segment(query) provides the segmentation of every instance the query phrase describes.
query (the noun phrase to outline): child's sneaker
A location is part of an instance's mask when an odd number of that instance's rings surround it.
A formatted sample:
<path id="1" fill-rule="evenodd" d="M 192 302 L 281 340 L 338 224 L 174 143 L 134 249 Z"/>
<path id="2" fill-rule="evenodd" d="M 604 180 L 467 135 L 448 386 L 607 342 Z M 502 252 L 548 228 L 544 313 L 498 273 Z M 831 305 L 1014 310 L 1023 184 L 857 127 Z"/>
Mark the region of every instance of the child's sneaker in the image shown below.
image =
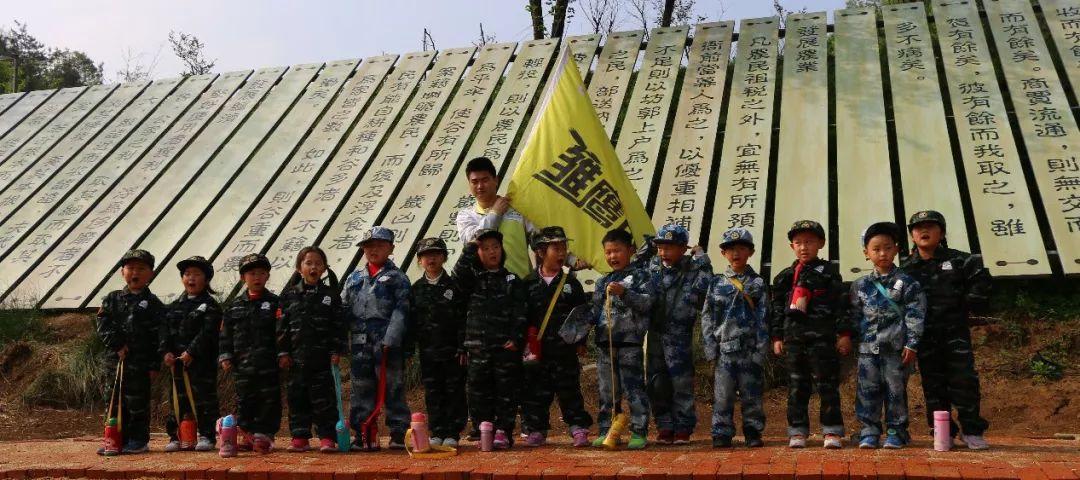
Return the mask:
<path id="1" fill-rule="evenodd" d="M 974 450 L 985 450 L 989 448 L 988 442 L 980 435 L 963 435 L 963 439 L 969 449 Z"/>
<path id="2" fill-rule="evenodd" d="M 859 445 L 859 449 L 877 449 L 879 446 L 879 437 L 871 435 L 865 435 L 867 436 L 862 436 Z"/>
<path id="3" fill-rule="evenodd" d="M 269 454 L 273 449 L 273 439 L 265 434 L 255 434 L 253 441 L 253 450 L 258 453 L 263 454 Z"/>
<path id="4" fill-rule="evenodd" d="M 657 438 L 657 443 L 663 445 L 670 445 L 674 443 L 675 439 L 675 433 L 671 430 L 659 430 Z"/>
<path id="5" fill-rule="evenodd" d="M 238 444 L 237 449 L 242 452 L 248 452 L 253 451 L 254 447 L 254 443 L 253 436 L 249 433 L 245 432 L 241 432 L 239 436 L 240 439 Z"/>
<path id="6" fill-rule="evenodd" d="M 591 446 L 594 447 L 600 448 L 604 446 L 603 444 L 606 439 L 606 434 L 602 434 L 591 442 Z"/>
<path id="7" fill-rule="evenodd" d="M 888 434 L 883 445 L 884 448 L 889 449 L 899 449 L 903 448 L 904 444 L 903 439 L 899 435 L 893 434 Z"/>
<path id="8" fill-rule="evenodd" d="M 309 451 L 311 447 L 309 439 L 303 438 L 293 437 L 287 450 L 288 452 L 299 453 L 305 452 Z"/>
<path id="9" fill-rule="evenodd" d="M 760 436 L 753 435 L 751 436 L 746 436 L 745 438 L 746 446 L 750 448 L 762 448 L 765 444 Z"/>
<path id="10" fill-rule="evenodd" d="M 404 433 L 392 433 L 390 437 L 390 441 L 387 447 L 392 450 L 401 450 L 405 449 L 404 437 Z"/>
<path id="11" fill-rule="evenodd" d="M 450 437 L 443 439 L 441 445 L 446 447 L 457 448 L 459 444 L 459 443 L 458 439 Z"/>
<path id="12" fill-rule="evenodd" d="M 546 440 L 544 433 L 540 432 L 532 432 L 527 435 L 525 443 L 526 443 L 526 446 L 533 447 L 538 447 L 544 445 Z"/>
<path id="13" fill-rule="evenodd" d="M 164 452 L 170 453 L 180 451 L 181 447 L 179 440 L 172 439 L 168 442 L 164 448 Z"/>
<path id="14" fill-rule="evenodd" d="M 494 437 L 493 443 L 494 449 L 510 449 L 510 444 L 509 439 L 505 431 L 501 430 L 496 430 Z"/>
<path id="15" fill-rule="evenodd" d="M 823 447 L 827 449 L 838 449 L 842 448 L 842 439 L 839 435 L 831 434 L 826 434 L 824 437 Z"/>
<path id="16" fill-rule="evenodd" d="M 214 450 L 214 442 L 205 436 L 199 435 L 197 439 L 197 443 L 195 447 L 195 451 L 200 452 L 206 452 Z"/>
<path id="17" fill-rule="evenodd" d="M 674 437 L 673 443 L 676 445 L 686 445 L 690 444 L 690 432 L 677 432 Z"/>
<path id="18" fill-rule="evenodd" d="M 435 446 L 441 446 L 443 443 L 443 439 L 440 437 L 430 437 L 429 441 L 430 445 Z"/>
<path id="19" fill-rule="evenodd" d="M 712 438 L 712 448 L 731 448 L 733 444 L 730 436 L 723 435 L 719 435 Z"/>
<path id="20" fill-rule="evenodd" d="M 627 444 L 627 449 L 634 450 L 644 449 L 647 445 L 646 439 L 644 435 L 633 433 L 631 436 L 631 438 Z"/>
<path id="21" fill-rule="evenodd" d="M 337 451 L 337 447 L 335 441 L 330 438 L 320 438 L 320 444 L 319 451 L 322 453 L 333 453 Z"/>
<path id="22" fill-rule="evenodd" d="M 573 430 L 572 435 L 573 441 L 572 445 L 577 448 L 589 446 L 588 435 L 588 430 L 583 428 L 578 428 Z"/>
<path id="23" fill-rule="evenodd" d="M 789 437 L 789 448 L 806 448 L 806 438 L 802 435 L 793 435 Z"/>
<path id="24" fill-rule="evenodd" d="M 145 453 L 149 451 L 149 447 L 147 442 L 141 442 L 130 440 L 124 446 L 121 453 L 128 454 L 138 454 Z"/>

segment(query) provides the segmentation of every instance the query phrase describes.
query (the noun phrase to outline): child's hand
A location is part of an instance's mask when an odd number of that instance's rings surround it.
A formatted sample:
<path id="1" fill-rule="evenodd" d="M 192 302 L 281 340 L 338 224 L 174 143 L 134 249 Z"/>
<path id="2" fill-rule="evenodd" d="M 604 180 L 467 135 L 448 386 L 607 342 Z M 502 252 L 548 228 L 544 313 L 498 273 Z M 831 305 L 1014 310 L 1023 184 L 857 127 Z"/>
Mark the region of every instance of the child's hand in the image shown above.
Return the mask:
<path id="1" fill-rule="evenodd" d="M 850 336 L 846 335 L 841 335 L 837 341 L 836 346 L 838 353 L 842 356 L 846 356 L 851 353 L 852 349 L 852 342 Z"/>
<path id="2" fill-rule="evenodd" d="M 699 245 L 694 245 L 696 246 L 692 247 L 691 252 L 692 256 L 699 256 L 705 253 L 704 249 L 703 247 Z"/>
<path id="3" fill-rule="evenodd" d="M 292 363 L 290 356 L 286 355 L 278 357 L 279 363 L 279 369 L 288 369 L 291 367 Z"/>
<path id="4" fill-rule="evenodd" d="M 505 350 L 512 351 L 517 351 L 518 349 L 516 345 L 513 341 L 508 340 L 508 341 L 504 343 L 503 347 Z"/>
<path id="5" fill-rule="evenodd" d="M 224 372 L 228 372 L 232 369 L 232 364 L 231 360 L 224 360 L 220 362 L 221 367 Z"/>
<path id="6" fill-rule="evenodd" d="M 915 351 L 905 347 L 902 353 L 902 363 L 905 367 L 916 361 L 917 355 Z"/>
<path id="7" fill-rule="evenodd" d="M 189 366 L 193 360 L 193 358 L 189 353 L 185 351 L 185 352 L 181 354 L 180 359 L 185 367 Z"/>
<path id="8" fill-rule="evenodd" d="M 461 366 L 467 366 L 468 362 L 468 357 L 467 353 L 462 353 L 458 354 L 458 361 Z"/>
<path id="9" fill-rule="evenodd" d="M 618 282 L 612 282 L 607 285 L 606 289 L 607 295 L 614 295 L 620 297 L 624 295 L 625 291 L 625 287 L 622 283 Z"/>
<path id="10" fill-rule="evenodd" d="M 592 266 L 588 264 L 584 259 L 578 258 L 572 267 L 572 270 L 576 271 L 588 269 L 592 268 Z"/>
<path id="11" fill-rule="evenodd" d="M 173 353 L 165 353 L 163 361 L 165 365 L 169 367 L 173 367 L 175 361 L 175 357 Z"/>
<path id="12" fill-rule="evenodd" d="M 778 356 L 782 356 L 784 351 L 783 346 L 783 341 L 781 340 L 777 340 L 773 341 L 773 350 L 774 354 Z"/>
<path id="13" fill-rule="evenodd" d="M 120 360 L 124 360 L 129 350 L 128 346 L 125 345 L 118 350 L 117 349 L 117 354 Z"/>
<path id="14" fill-rule="evenodd" d="M 340 356 L 336 353 L 331 355 L 330 361 L 332 365 L 338 365 L 340 361 Z"/>

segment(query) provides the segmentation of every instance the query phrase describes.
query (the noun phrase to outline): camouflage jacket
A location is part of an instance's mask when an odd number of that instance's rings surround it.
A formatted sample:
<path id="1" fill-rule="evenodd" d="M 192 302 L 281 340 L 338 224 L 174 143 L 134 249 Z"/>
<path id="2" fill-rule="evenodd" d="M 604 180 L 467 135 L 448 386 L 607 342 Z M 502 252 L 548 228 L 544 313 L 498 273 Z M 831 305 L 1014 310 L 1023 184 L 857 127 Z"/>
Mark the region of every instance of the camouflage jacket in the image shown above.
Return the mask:
<path id="1" fill-rule="evenodd" d="M 410 282 L 404 273 L 392 261 L 388 260 L 374 276 L 370 275 L 366 265 L 360 266 L 348 276 L 342 289 L 341 296 L 346 308 L 348 322 L 354 337 L 359 334 L 382 339 L 382 346 L 394 348 L 401 347 L 405 337 L 409 311 Z"/>
<path id="2" fill-rule="evenodd" d="M 851 306 L 850 312 L 852 323 L 859 326 L 859 353 L 879 353 L 879 349 L 883 346 L 892 351 L 898 352 L 905 348 L 916 350 L 923 330 L 923 323 L 926 312 L 926 298 L 918 282 L 897 268 L 884 275 L 875 271 L 854 281 L 851 286 L 850 298 Z M 885 295 L 880 291 L 878 285 L 886 291 Z"/>
<path id="3" fill-rule="evenodd" d="M 444 272 L 433 285 L 423 277 L 414 282 L 410 291 L 410 309 L 409 332 L 410 344 L 417 343 L 420 349 L 426 351 L 451 349 L 459 353 L 464 353 L 466 307 L 468 299 L 449 272 Z"/>
<path id="4" fill-rule="evenodd" d="M 230 360 L 238 371 L 256 372 L 277 370 L 277 319 L 280 307 L 280 298 L 269 291 L 265 291 L 257 298 L 253 299 L 246 289 L 233 299 L 225 311 L 219 338 L 219 352 L 218 361 Z"/>
<path id="5" fill-rule="evenodd" d="M 476 244 L 467 244 L 453 269 L 453 275 L 462 291 L 468 297 L 464 346 L 469 349 L 478 348 L 501 348 L 508 340 L 521 348 L 527 323 L 527 291 L 523 281 L 503 266 L 496 270 L 487 270 L 480 266 Z"/>
<path id="6" fill-rule="evenodd" d="M 692 256 L 686 255 L 672 266 L 664 266 L 656 251 L 656 247 L 647 242 L 639 251 L 634 264 L 648 273 L 655 295 L 653 306 L 652 320 L 649 329 L 661 333 L 678 335 L 688 338 L 692 335 L 693 325 L 706 299 L 712 275 L 712 266 L 708 255 L 703 253 Z"/>
<path id="7" fill-rule="evenodd" d="M 835 338 L 837 334 L 850 335 L 854 329 L 847 314 L 847 302 L 845 289 L 837 266 L 825 260 L 818 258 L 809 262 L 801 269 L 798 279 L 798 285 L 793 285 L 798 260 L 775 276 L 770 298 L 772 311 L 769 324 L 769 334 L 774 339 L 799 339 L 810 340 Z M 788 310 L 795 286 L 800 286 L 811 292 L 806 313 L 797 310 Z"/>
<path id="8" fill-rule="evenodd" d="M 171 353 L 178 357 L 185 351 L 201 364 L 215 365 L 218 352 L 218 334 L 223 315 L 221 307 L 217 301 L 206 292 L 190 298 L 185 293 L 169 304 L 160 328 L 158 353 L 162 356 L 167 353 Z"/>
<path id="9" fill-rule="evenodd" d="M 766 282 L 748 265 L 743 274 L 736 274 L 730 267 L 723 274 L 715 275 L 709 288 L 701 319 L 704 352 L 707 359 L 713 360 L 721 354 L 733 354 L 737 352 L 764 352 L 768 342 L 768 329 L 767 325 L 768 305 Z M 741 282 L 742 290 L 737 287 L 734 281 Z"/>
<path id="10" fill-rule="evenodd" d="M 646 273 L 632 267 L 606 274 L 596 281 L 591 303 L 575 308 L 558 333 L 566 343 L 579 343 L 587 337 L 589 330 L 595 327 L 594 343 L 606 348 L 610 340 L 617 346 L 642 345 L 649 327 L 649 320 L 655 293 Z M 624 296 L 611 296 L 610 319 L 605 309 L 607 286 L 614 282 L 621 282 L 626 289 Z"/>
<path id="11" fill-rule="evenodd" d="M 347 329 L 344 312 L 339 294 L 331 287 L 323 283 L 312 285 L 301 282 L 286 287 L 280 296 L 281 314 L 278 319 L 277 330 L 277 347 L 279 356 L 288 355 L 295 361 L 303 363 L 311 362 L 320 363 L 327 361 L 332 354 L 343 355 L 348 352 L 347 337 Z"/>
<path id="12" fill-rule="evenodd" d="M 540 276 L 538 269 L 532 271 L 524 282 L 527 288 L 528 296 L 528 326 L 539 328 L 542 324 L 552 299 L 558 295 L 554 308 L 544 331 L 543 342 L 546 348 L 553 345 L 567 345 L 559 335 L 559 331 L 572 310 L 576 307 L 587 303 L 589 299 L 576 275 L 572 273 L 561 272 L 548 283 Z M 567 278 L 559 293 L 555 290 L 564 274 Z"/>
<path id="13" fill-rule="evenodd" d="M 927 309 L 924 329 L 929 330 L 956 328 L 967 328 L 967 318 L 970 313 L 979 313 L 986 308 L 991 287 L 990 276 L 987 270 L 983 267 L 981 256 L 974 255 L 940 246 L 930 259 L 922 259 L 916 251 L 901 262 L 901 269 L 920 284 L 927 299 Z"/>
<path id="14" fill-rule="evenodd" d="M 110 292 L 103 298 L 101 306 L 97 314 L 97 332 L 101 340 L 112 354 L 126 346 L 128 350 L 126 358 L 128 362 L 151 366 L 160 364 L 155 340 L 159 338 L 160 330 L 165 314 L 165 306 L 147 287 L 138 293 L 133 293 L 126 288 Z"/>

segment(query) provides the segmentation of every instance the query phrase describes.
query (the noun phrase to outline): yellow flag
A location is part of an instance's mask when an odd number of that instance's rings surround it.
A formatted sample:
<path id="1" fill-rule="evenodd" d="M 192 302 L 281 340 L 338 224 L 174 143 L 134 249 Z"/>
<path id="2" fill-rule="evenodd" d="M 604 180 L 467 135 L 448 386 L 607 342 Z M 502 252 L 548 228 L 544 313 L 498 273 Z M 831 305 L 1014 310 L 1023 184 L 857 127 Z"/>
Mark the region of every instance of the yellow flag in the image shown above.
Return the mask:
<path id="1" fill-rule="evenodd" d="M 567 50 L 563 48 L 559 60 L 546 86 L 533 127 L 527 138 L 519 163 L 512 175 L 507 192 L 514 208 L 539 227 L 557 225 L 563 227 L 573 242 L 570 247 L 574 254 L 602 272 L 610 271 L 604 258 L 601 240 L 608 230 L 620 228 L 630 231 L 639 244 L 645 235 L 655 235 L 655 230 L 639 196 L 634 189 L 592 105 L 579 72 Z"/>

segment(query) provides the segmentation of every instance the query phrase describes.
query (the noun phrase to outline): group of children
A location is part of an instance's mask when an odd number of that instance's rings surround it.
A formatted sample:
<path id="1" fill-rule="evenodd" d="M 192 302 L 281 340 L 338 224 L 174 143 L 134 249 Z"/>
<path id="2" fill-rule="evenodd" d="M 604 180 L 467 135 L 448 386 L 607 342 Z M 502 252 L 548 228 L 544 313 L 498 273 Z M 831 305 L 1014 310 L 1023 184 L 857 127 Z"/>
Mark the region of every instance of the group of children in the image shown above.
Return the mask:
<path id="1" fill-rule="evenodd" d="M 119 261 L 126 288 L 107 294 L 98 315 L 98 331 L 108 350 L 110 370 L 117 374 L 126 454 L 148 451 L 150 378 L 162 361 L 172 373 L 174 410 L 198 420 L 197 451 L 213 449 L 218 415 L 217 367 L 235 375 L 240 450 L 270 452 L 281 421 L 280 372 L 285 372 L 291 451 L 309 451 L 313 425 L 322 452 L 337 452 L 335 372 L 342 356 L 350 355 L 351 395 L 348 422 L 355 434 L 352 450 L 371 450 L 370 426 L 384 407 L 391 448 L 403 448 L 411 414 L 405 400 L 405 365 L 418 349 L 432 444 L 454 447 L 471 419 L 470 439 L 479 439 L 481 427 L 492 429 L 494 449 L 511 448 L 519 412 L 526 445 L 544 445 L 550 428 L 549 409 L 556 399 L 575 448 L 619 441 L 611 430 L 625 396 L 629 409 L 627 449 L 644 449 L 650 413 L 662 444 L 686 444 L 696 425 L 694 397 L 694 327 L 699 318 L 705 357 L 714 363 L 713 447 L 732 447 L 735 401 L 742 403 L 742 432 L 747 446 L 762 447 L 764 371 L 768 351 L 782 357 L 789 376 L 787 416 L 789 447 L 804 447 L 810 432 L 807 407 L 812 390 L 821 397 L 820 419 L 826 448 L 841 448 L 844 429 L 838 389 L 841 356 L 856 352 L 858 369 L 856 415 L 863 427 L 855 439 L 861 448 L 897 448 L 909 442 L 906 385 L 911 366 L 919 360 L 928 412 L 957 408 L 960 424 L 950 431 L 973 449 L 986 448 L 966 313 L 985 301 L 989 277 L 977 257 L 945 247 L 945 219 L 935 211 L 916 212 L 907 226 L 915 247 L 899 268 L 893 263 L 905 236 L 900 226 L 887 222 L 871 224 L 862 237 L 864 252 L 875 269 L 845 289 L 837 267 L 817 255 L 825 243 L 825 231 L 817 221 L 797 221 L 787 233 L 796 261 L 776 275 L 771 287 L 747 264 L 756 247 L 749 231 L 737 227 L 723 233 L 718 247 L 730 266 L 717 275 L 701 247 L 689 248 L 689 233 L 680 225 L 665 225 L 638 249 L 630 232 L 612 229 L 601 241 L 610 272 L 599 279 L 590 297 L 566 265 L 570 240 L 560 226 L 543 228 L 529 239 L 537 266 L 523 279 L 506 269 L 502 232 L 482 228 L 448 272 L 446 242 L 428 237 L 417 244 L 417 260 L 424 274 L 412 284 L 392 260 L 395 234 L 385 227 L 373 227 L 359 244 L 367 261 L 340 284 L 318 246 L 299 251 L 295 273 L 279 296 L 266 289 L 271 263 L 261 254 L 245 255 L 238 268 L 245 288 L 224 310 L 211 295 L 212 265 L 200 256 L 177 263 L 185 294 L 166 307 L 149 290 L 155 259 L 147 252 L 133 249 Z M 588 441 L 593 419 L 585 407 L 580 385 L 581 363 L 590 331 L 595 341 L 600 403 L 597 419 L 600 437 Z M 167 420 L 168 451 L 180 450 L 175 414 Z"/>

